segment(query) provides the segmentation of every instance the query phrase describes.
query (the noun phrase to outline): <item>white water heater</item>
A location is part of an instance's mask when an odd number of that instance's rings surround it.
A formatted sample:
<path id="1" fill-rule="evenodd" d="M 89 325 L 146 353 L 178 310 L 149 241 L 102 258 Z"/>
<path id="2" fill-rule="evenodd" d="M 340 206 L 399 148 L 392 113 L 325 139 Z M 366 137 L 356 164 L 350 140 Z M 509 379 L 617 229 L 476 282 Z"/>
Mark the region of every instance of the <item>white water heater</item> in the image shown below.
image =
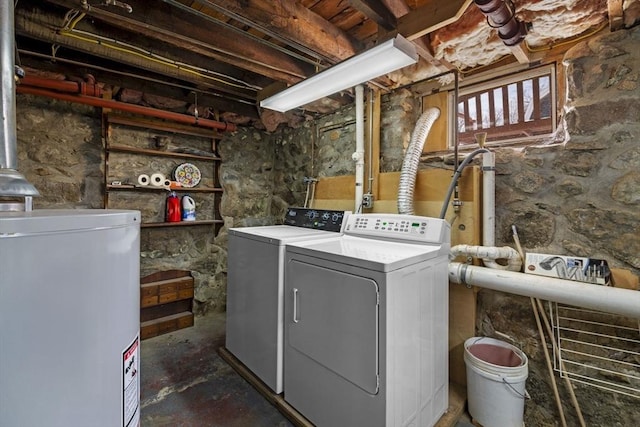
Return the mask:
<path id="1" fill-rule="evenodd" d="M 139 276 L 140 214 L 136 211 L 98 210 L 40 210 L 28 212 L 0 212 L 0 426 L 23 427 L 43 426 L 134 427 L 140 424 Z"/>

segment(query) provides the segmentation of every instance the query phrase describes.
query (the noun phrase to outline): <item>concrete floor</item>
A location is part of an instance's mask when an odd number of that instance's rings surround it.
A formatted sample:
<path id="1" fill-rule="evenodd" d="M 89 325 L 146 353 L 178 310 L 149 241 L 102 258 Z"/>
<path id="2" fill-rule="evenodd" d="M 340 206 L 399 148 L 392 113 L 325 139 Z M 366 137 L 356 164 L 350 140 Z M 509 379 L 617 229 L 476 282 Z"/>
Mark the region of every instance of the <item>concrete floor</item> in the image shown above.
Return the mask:
<path id="1" fill-rule="evenodd" d="M 141 349 L 141 427 L 293 427 L 286 417 L 274 406 L 261 395 L 218 355 L 217 350 L 224 346 L 225 332 L 225 313 L 213 313 L 196 318 L 195 326 L 142 341 Z M 455 426 L 462 427 L 471 426 L 464 417 Z"/>
<path id="2" fill-rule="evenodd" d="M 224 346 L 225 328 L 225 314 L 215 313 L 195 318 L 195 326 L 142 341 L 141 349 L 141 427 L 288 427 L 293 426 L 286 418 L 223 360 L 219 357 L 217 350 Z"/>

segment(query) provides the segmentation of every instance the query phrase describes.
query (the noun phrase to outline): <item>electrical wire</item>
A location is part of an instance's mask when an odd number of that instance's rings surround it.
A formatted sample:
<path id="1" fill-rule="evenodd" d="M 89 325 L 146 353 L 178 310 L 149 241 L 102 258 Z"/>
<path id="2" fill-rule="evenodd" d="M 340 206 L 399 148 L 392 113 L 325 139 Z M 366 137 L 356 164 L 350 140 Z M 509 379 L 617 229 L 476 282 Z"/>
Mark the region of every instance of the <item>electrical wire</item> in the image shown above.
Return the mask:
<path id="1" fill-rule="evenodd" d="M 201 67 L 197 67 L 167 58 L 142 48 L 111 38 L 101 36 L 74 28 L 87 15 L 76 10 L 70 10 L 65 16 L 63 27 L 57 32 L 61 35 L 74 38 L 90 43 L 97 44 L 118 51 L 140 57 L 150 61 L 181 70 L 185 72 L 229 86 L 243 89 L 260 90 L 263 88 L 230 76 L 221 74 Z M 223 79 L 214 76 L 224 77 Z"/>

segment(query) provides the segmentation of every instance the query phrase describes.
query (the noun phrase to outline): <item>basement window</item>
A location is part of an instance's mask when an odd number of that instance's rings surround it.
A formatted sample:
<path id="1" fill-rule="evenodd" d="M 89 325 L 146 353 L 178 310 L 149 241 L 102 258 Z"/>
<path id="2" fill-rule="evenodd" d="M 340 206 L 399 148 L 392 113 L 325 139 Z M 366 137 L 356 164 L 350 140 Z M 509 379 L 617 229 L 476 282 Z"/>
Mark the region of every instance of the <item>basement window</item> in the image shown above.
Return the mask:
<path id="1" fill-rule="evenodd" d="M 486 132 L 486 145 L 521 142 L 538 139 L 552 134 L 556 129 L 556 96 L 555 67 L 551 65 L 537 68 L 461 88 L 458 96 L 457 119 L 459 147 L 476 145 L 476 135 Z"/>

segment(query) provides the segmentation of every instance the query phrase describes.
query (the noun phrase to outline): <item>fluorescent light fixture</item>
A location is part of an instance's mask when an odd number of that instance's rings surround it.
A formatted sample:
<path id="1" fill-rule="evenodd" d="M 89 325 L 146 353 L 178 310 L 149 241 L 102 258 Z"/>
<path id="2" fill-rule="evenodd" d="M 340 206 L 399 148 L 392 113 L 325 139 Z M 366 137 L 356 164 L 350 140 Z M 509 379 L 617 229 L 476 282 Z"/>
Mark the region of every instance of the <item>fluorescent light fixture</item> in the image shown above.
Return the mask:
<path id="1" fill-rule="evenodd" d="M 277 111 L 284 112 L 359 84 L 417 62 L 418 56 L 415 45 L 400 35 L 396 37 L 337 64 L 278 93 L 261 101 L 261 107 Z"/>

